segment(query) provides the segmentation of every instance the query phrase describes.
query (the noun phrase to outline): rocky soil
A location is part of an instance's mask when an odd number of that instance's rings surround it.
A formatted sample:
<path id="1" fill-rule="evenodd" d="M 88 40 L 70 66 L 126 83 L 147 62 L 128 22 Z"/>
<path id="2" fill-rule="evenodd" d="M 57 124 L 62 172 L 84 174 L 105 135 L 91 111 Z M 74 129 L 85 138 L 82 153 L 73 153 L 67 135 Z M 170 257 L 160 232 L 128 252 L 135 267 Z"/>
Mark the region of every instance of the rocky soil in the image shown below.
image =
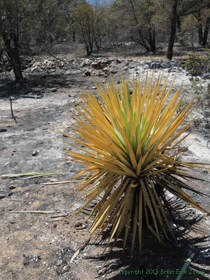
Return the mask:
<path id="1" fill-rule="evenodd" d="M 154 68 L 154 77 L 163 76 L 163 80 L 169 73 L 168 84 L 175 80 L 169 99 L 182 83 L 182 91 L 185 95 L 179 110 L 193 98 L 201 101 L 189 118 L 198 117 L 192 122 L 191 130 L 196 128 L 179 148 L 186 147 L 180 158 L 185 161 L 210 163 L 210 111 L 209 74 L 194 78 L 183 68 L 181 59 L 176 59 L 171 62 L 163 59 L 145 59 L 103 56 L 88 58 L 76 58 L 69 56 L 62 56 L 57 59 L 50 57 L 39 57 L 32 59 L 26 59 L 24 74 L 25 80 L 22 85 L 14 84 L 11 72 L 1 73 L 0 88 L 0 175 L 34 173 L 57 173 L 57 175 L 38 177 L 30 176 L 16 177 L 2 176 L 0 180 L 0 225 L 1 229 L 0 238 L 0 280 L 19 279 L 23 280 L 34 279 L 40 280 L 53 279 L 75 279 L 175 279 L 187 258 L 193 253 L 195 254 L 188 269 L 182 277 L 182 280 L 194 279 L 209 279 L 210 275 L 210 221 L 208 216 L 190 207 L 181 207 L 176 199 L 172 198 L 175 207 L 179 207 L 180 213 L 188 219 L 190 224 L 194 226 L 195 231 L 190 230 L 182 222 L 177 229 L 172 223 L 179 243 L 166 242 L 167 247 L 162 245 L 145 229 L 143 237 L 143 250 L 140 256 L 137 245 L 131 258 L 129 248 L 123 256 L 121 250 L 122 240 L 115 246 L 112 253 L 108 249 L 104 252 L 108 236 L 104 235 L 101 240 L 92 239 L 73 263 L 69 262 L 73 254 L 84 243 L 91 221 L 87 220 L 89 209 L 69 219 L 71 215 L 79 205 L 70 206 L 79 196 L 70 196 L 76 182 L 67 183 L 82 167 L 66 160 L 62 150 L 68 146 L 61 140 L 66 140 L 59 131 L 66 131 L 65 127 L 69 126 L 69 111 L 80 101 L 77 94 L 79 88 L 96 90 L 93 80 L 106 81 L 110 72 L 118 83 L 122 74 L 127 76 L 132 86 L 132 76 L 139 73 L 145 78 L 146 74 L 151 75 Z M 198 190 L 210 195 L 210 171 L 195 169 L 193 174 L 207 181 L 189 182 Z M 191 194 L 192 198 L 208 211 L 210 211 L 209 198 Z M 11 113 L 11 103 L 13 111 L 13 117 Z"/>

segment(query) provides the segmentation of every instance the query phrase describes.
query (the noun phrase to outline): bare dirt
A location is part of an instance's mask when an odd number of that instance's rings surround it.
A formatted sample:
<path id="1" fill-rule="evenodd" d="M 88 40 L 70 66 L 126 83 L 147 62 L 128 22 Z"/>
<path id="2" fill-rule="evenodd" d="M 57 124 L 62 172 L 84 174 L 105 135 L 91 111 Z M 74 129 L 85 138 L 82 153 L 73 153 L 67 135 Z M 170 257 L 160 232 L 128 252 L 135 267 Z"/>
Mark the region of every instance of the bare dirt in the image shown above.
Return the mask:
<path id="1" fill-rule="evenodd" d="M 195 254 L 190 265 L 181 279 L 186 280 L 210 279 L 210 221 L 208 216 L 189 207 L 179 207 L 180 211 L 197 230 L 193 231 L 180 222 L 180 227 L 175 229 L 178 243 L 166 241 L 166 246 L 159 243 L 148 230 L 144 228 L 143 239 L 143 250 L 140 256 L 137 244 L 133 256 L 129 254 L 129 241 L 124 256 L 121 250 L 123 235 L 110 254 L 109 248 L 104 252 L 105 246 L 108 239 L 108 234 L 97 240 L 93 239 L 84 249 L 78 257 L 70 264 L 70 260 L 76 250 L 84 244 L 92 220 L 87 220 L 89 209 L 69 219 L 70 215 L 77 209 L 78 205 L 70 208 L 71 204 L 77 200 L 78 196 L 69 196 L 74 189 L 75 182 L 59 184 L 59 182 L 68 181 L 81 169 L 79 165 L 66 161 L 62 151 L 65 145 L 61 140 L 66 140 L 58 131 L 66 131 L 63 126 L 69 126 L 69 112 L 79 99 L 77 93 L 79 87 L 94 89 L 94 85 L 91 77 L 83 77 L 80 70 L 73 69 L 67 74 L 46 73 L 24 74 L 27 79 L 21 87 L 11 82 L 10 77 L 6 79 L 2 76 L 0 87 L 0 175 L 37 172 L 44 173 L 58 173 L 57 175 L 34 178 L 32 176 L 0 179 L 0 279 L 7 280 L 50 279 L 54 280 L 109 279 L 117 280 L 126 279 L 176 279 L 187 258 L 193 253 Z M 198 132 L 193 132 L 190 137 L 192 144 L 183 154 L 183 159 L 210 163 L 209 150 L 207 146 L 209 131 L 202 129 Z M 208 182 L 190 182 L 198 190 L 210 194 L 210 186 Z M 200 197 L 193 194 L 192 198 L 210 212 L 209 197 Z M 209 171 L 196 170 L 193 174 L 203 179 L 210 180 Z M 11 113 L 9 96 L 13 96 L 12 104 L 13 112 L 17 122 L 12 118 Z M 196 113 L 200 114 L 202 108 L 198 107 Z M 174 199 L 174 203 L 178 208 L 178 203 Z"/>

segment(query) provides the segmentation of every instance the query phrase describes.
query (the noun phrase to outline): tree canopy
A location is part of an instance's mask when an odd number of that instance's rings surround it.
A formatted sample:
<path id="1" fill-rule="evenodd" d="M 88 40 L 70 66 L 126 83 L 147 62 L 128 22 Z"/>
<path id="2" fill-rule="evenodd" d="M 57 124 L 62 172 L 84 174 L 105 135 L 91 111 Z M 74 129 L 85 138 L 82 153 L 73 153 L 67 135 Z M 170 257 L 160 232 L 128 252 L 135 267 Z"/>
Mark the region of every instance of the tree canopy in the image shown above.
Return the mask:
<path id="1" fill-rule="evenodd" d="M 45 51 L 50 50 L 54 43 L 59 43 L 67 40 L 70 44 L 73 41 L 79 44 L 83 44 L 86 50 L 86 55 L 91 55 L 94 49 L 99 51 L 105 43 L 128 42 L 133 41 L 141 47 L 147 52 L 155 53 L 162 44 L 168 45 L 166 56 L 169 60 L 173 58 L 173 49 L 176 39 L 182 44 L 190 42 L 194 43 L 195 38 L 202 47 L 208 45 L 208 39 L 210 20 L 210 5 L 208 0 L 121 0 L 103 1 L 95 0 L 94 3 L 86 0 L 0 0 L 0 56 L 4 51 L 9 58 L 12 67 L 17 81 L 22 80 L 21 59 L 21 54 L 30 50 L 30 46 L 35 45 Z M 188 42 L 184 39 L 187 34 Z"/>

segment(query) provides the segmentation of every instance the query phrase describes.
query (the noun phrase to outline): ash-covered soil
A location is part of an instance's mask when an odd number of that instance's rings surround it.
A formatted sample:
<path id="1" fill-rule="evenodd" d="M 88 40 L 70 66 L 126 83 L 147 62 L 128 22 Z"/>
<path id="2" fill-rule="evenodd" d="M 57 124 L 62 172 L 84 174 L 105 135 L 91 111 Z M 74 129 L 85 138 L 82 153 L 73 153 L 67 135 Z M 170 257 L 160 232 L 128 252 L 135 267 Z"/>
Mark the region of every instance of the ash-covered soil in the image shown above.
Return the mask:
<path id="1" fill-rule="evenodd" d="M 24 74 L 26 79 L 21 86 L 12 82 L 10 74 L 6 77 L 2 73 L 0 83 L 0 175 L 34 173 L 57 173 L 57 175 L 33 178 L 33 176 L 10 178 L 1 177 L 0 182 L 0 279 L 5 280 L 52 279 L 67 280 L 96 279 L 175 279 L 186 260 L 193 253 L 195 254 L 189 267 L 182 277 L 182 280 L 210 279 L 210 221 L 208 216 L 189 207 L 181 207 L 175 199 L 174 205 L 196 230 L 191 230 L 181 222 L 178 228 L 174 227 L 178 239 L 178 243 L 166 241 L 166 246 L 159 243 L 146 228 L 143 234 L 143 250 L 140 256 L 137 245 L 131 258 L 129 248 L 129 241 L 124 256 L 121 250 L 123 235 L 110 254 L 109 249 L 104 251 L 108 238 L 108 234 L 97 240 L 93 239 L 84 249 L 78 257 L 70 264 L 70 260 L 76 250 L 85 243 L 86 236 L 91 223 L 87 218 L 90 209 L 69 219 L 79 205 L 70 206 L 79 196 L 69 196 L 74 189 L 75 182 L 61 184 L 60 182 L 69 181 L 82 167 L 66 160 L 62 150 L 68 146 L 62 141 L 67 139 L 58 131 L 67 131 L 64 126 L 69 127 L 69 113 L 79 101 L 78 94 L 78 88 L 90 89 L 95 92 L 95 86 L 91 77 L 99 76 L 101 80 L 106 80 L 110 72 L 114 75 L 114 79 L 118 81 L 122 73 L 130 77 L 136 68 L 132 60 L 107 58 L 105 62 L 97 64 L 95 59 L 89 63 L 86 58 L 74 59 L 62 58 L 63 64 L 54 61 L 55 66 L 50 65 L 51 58 L 40 58 L 25 69 Z M 182 145 L 188 146 L 181 156 L 183 160 L 210 164 L 210 151 L 206 142 L 210 140 L 209 125 L 209 99 L 202 96 L 200 103 L 191 115 L 192 119 L 196 114 L 198 121 L 193 121 L 192 128 L 197 128 Z M 169 77 L 169 82 L 176 78 L 171 96 L 182 82 L 186 102 L 196 96 L 190 86 L 189 75 L 183 70 L 174 68 Z M 193 174 L 208 181 L 188 182 L 198 190 L 210 195 L 210 171 L 196 169 Z M 209 198 L 192 194 L 192 198 L 208 211 L 210 211 Z M 153 75 L 168 75 L 168 69 L 156 69 Z M 142 74 L 153 71 L 139 66 Z M 204 90 L 207 94 L 208 80 L 203 80 Z M 13 111 L 14 119 L 11 114 L 11 102 Z M 9 96 L 14 97 L 10 102 Z"/>

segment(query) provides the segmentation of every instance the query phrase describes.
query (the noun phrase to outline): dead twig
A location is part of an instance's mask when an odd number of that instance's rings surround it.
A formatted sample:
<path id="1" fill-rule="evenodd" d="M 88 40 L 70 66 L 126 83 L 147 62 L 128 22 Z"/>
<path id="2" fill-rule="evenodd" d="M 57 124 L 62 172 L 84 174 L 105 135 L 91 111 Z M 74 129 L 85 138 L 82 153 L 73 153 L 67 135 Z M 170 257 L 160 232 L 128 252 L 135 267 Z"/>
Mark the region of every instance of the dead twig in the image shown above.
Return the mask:
<path id="1" fill-rule="evenodd" d="M 45 186 L 42 185 L 37 191 L 37 193 Z"/>
<path id="2" fill-rule="evenodd" d="M 12 105 L 12 100 L 15 98 L 11 96 L 9 97 L 10 103 L 11 113 L 12 117 L 17 125 L 17 123 L 18 123 L 15 116 L 14 117 Z"/>
<path id="3" fill-rule="evenodd" d="M 66 214 L 59 214 L 51 217 L 52 219 L 59 218 L 66 217 L 70 214 L 64 213 Z"/>
<path id="4" fill-rule="evenodd" d="M 0 178 L 5 179 L 11 178 L 22 177 L 27 177 L 27 179 L 41 177 L 47 176 L 60 175 L 60 173 L 26 173 L 22 174 L 24 173 L 21 173 L 17 174 L 12 174 L 0 175 Z"/>
<path id="5" fill-rule="evenodd" d="M 51 214 L 60 213 L 57 211 L 15 211 L 12 213 L 28 213 L 43 214 Z"/>
<path id="6" fill-rule="evenodd" d="M 42 183 L 42 185 L 52 185 L 63 184 L 70 183 L 70 181 L 63 181 L 59 182 L 54 182 Z"/>
<path id="7" fill-rule="evenodd" d="M 52 185 L 63 184 L 70 183 L 70 181 L 64 181 L 60 182 L 54 182 L 42 183 L 42 186 L 37 190 L 37 194 L 44 186 L 45 185 Z"/>

